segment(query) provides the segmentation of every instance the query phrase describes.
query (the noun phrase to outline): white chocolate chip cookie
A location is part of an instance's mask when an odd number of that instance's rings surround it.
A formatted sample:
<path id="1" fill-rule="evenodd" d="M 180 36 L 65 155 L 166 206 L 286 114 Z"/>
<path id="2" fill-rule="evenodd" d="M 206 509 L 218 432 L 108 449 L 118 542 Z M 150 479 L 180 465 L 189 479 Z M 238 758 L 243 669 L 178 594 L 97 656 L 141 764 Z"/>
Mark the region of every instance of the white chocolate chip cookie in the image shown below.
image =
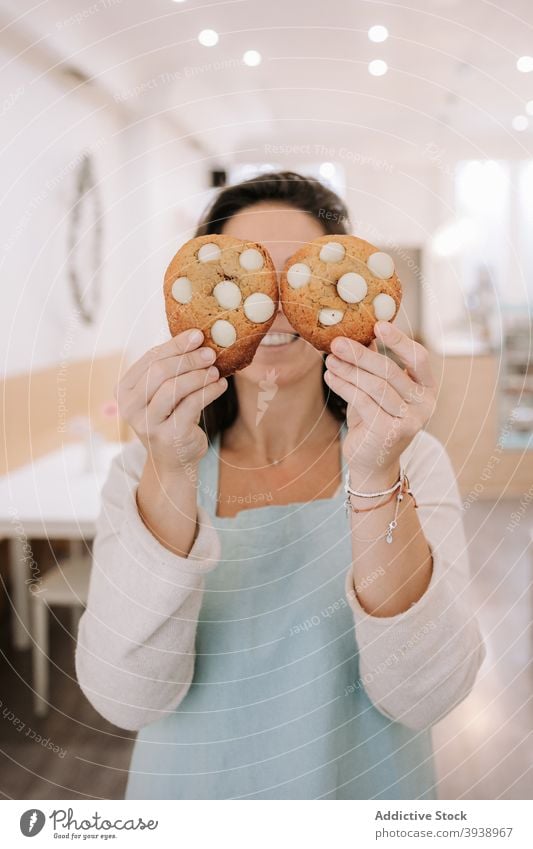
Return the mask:
<path id="1" fill-rule="evenodd" d="M 217 352 L 216 364 L 222 377 L 229 375 L 250 363 L 261 340 L 273 323 L 278 307 L 278 290 L 276 273 L 270 255 L 261 245 L 218 234 L 195 238 L 185 243 L 172 260 L 166 271 L 164 283 L 165 307 L 171 335 L 196 327 L 204 332 L 204 343 Z"/>
<path id="2" fill-rule="evenodd" d="M 377 320 L 391 321 L 397 314 L 402 296 L 401 284 L 395 272 L 393 258 L 360 238 L 350 235 L 328 235 L 316 239 L 303 246 L 287 262 L 280 279 L 280 298 L 283 310 L 294 329 L 320 351 L 329 352 L 331 341 L 337 336 L 346 336 L 367 345 L 374 339 L 374 325 Z"/>

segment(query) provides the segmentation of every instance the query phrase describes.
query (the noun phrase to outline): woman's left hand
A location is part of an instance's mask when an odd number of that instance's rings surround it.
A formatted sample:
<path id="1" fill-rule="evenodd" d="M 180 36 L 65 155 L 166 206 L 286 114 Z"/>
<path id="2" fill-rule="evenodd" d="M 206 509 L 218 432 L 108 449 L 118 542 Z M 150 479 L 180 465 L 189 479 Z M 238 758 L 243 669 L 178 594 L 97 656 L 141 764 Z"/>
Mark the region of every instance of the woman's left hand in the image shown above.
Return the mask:
<path id="1" fill-rule="evenodd" d="M 419 430 L 423 429 L 434 411 L 436 399 L 436 383 L 430 367 L 428 352 L 422 345 L 414 341 L 389 322 L 380 321 L 375 324 L 375 334 L 406 366 L 405 371 L 389 357 L 378 352 L 375 340 L 368 347 L 345 337 L 336 337 L 331 344 L 332 353 L 326 359 L 325 381 L 330 388 L 347 402 L 347 417 L 348 433 L 344 441 L 343 452 L 349 467 L 351 480 L 372 480 L 385 482 L 397 480 L 400 456 Z"/>

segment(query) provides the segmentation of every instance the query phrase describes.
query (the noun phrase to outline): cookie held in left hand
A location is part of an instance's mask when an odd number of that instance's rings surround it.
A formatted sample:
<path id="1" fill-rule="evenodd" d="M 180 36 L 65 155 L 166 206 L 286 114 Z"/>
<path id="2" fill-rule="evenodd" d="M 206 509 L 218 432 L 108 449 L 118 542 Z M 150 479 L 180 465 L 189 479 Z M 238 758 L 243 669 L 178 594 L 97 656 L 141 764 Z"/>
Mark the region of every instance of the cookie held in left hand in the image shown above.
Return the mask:
<path id="1" fill-rule="evenodd" d="M 173 336 L 187 329 L 200 328 L 204 334 L 204 344 L 214 349 L 217 355 L 215 363 L 221 376 L 227 376 L 250 364 L 260 342 L 274 321 L 278 307 L 278 289 L 276 272 L 268 252 L 259 244 L 224 235 L 213 234 L 194 238 L 182 246 L 169 265 L 165 274 L 164 286 L 165 308 L 170 331 Z"/>
<path id="2" fill-rule="evenodd" d="M 374 325 L 377 320 L 391 321 L 396 315 L 400 306 L 402 294 L 401 284 L 396 274 L 392 257 L 360 238 L 350 235 L 326 235 L 318 238 L 302 246 L 286 263 L 280 281 L 280 298 L 283 311 L 293 328 L 317 349 L 329 353 L 331 341 L 338 336 L 345 336 L 367 345 L 374 339 Z"/>

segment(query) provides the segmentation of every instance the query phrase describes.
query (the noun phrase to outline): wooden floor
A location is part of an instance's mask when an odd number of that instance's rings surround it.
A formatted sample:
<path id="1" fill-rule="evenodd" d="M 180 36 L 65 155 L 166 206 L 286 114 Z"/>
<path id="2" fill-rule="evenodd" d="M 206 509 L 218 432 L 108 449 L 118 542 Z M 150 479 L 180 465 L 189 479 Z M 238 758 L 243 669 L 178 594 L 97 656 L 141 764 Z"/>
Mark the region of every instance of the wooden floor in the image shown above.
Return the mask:
<path id="1" fill-rule="evenodd" d="M 512 512 L 519 508 L 516 502 L 473 504 L 464 519 L 471 548 L 473 591 L 489 652 L 473 694 L 433 730 L 441 799 L 533 798 L 533 671 L 531 665 L 533 638 L 531 631 L 533 552 L 528 551 L 528 528 L 533 522 L 533 505 L 513 532 L 505 531 Z M 0 634 L 0 793 L 3 798 L 40 799 L 123 798 L 133 735 L 120 731 L 99 718 L 76 686 L 73 663 L 73 643 L 68 617 L 61 613 L 53 624 L 51 644 L 52 708 L 49 717 L 41 721 L 34 718 L 31 701 L 29 653 L 12 651 L 6 625 Z M 60 748 L 55 753 L 48 745 Z"/>
<path id="2" fill-rule="evenodd" d="M 51 707 L 49 716 L 43 719 L 34 717 L 32 705 L 30 653 L 6 650 L 7 634 L 2 633 L 0 661 L 0 698 L 3 703 L 0 712 L 0 792 L 4 797 L 19 799 L 58 799 L 123 798 L 125 788 L 133 735 L 107 723 L 94 711 L 77 686 L 73 660 L 74 645 L 68 617 L 59 608 L 51 632 Z M 45 747 L 47 740 L 60 751 Z M 43 742 L 36 742 L 36 734 L 41 736 Z M 7 706 L 8 716 L 3 715 Z"/>

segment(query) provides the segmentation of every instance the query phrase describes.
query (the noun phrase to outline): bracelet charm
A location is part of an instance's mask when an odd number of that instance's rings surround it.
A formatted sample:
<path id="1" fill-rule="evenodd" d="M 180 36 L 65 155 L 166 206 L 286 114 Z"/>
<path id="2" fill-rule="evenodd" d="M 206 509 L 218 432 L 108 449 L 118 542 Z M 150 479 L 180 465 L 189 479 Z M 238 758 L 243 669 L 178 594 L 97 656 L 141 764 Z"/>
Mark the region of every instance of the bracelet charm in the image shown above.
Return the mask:
<path id="1" fill-rule="evenodd" d="M 375 542 L 384 538 L 388 544 L 392 544 L 393 540 L 393 531 L 398 527 L 398 518 L 399 506 L 405 495 L 408 494 L 412 496 L 415 508 L 418 506 L 410 487 L 409 481 L 405 472 L 401 468 L 399 479 L 393 486 L 386 490 L 372 493 L 364 493 L 353 490 L 350 486 L 349 479 L 349 472 L 347 472 L 344 487 L 346 495 L 345 505 L 346 515 L 350 512 L 358 514 L 372 511 L 385 506 L 395 498 L 396 502 L 394 516 L 388 524 L 384 534 L 374 538 L 358 540 L 366 542 Z M 372 507 L 366 508 L 355 508 L 351 501 L 351 496 L 363 498 L 376 498 L 385 495 L 390 495 L 386 500 Z"/>

